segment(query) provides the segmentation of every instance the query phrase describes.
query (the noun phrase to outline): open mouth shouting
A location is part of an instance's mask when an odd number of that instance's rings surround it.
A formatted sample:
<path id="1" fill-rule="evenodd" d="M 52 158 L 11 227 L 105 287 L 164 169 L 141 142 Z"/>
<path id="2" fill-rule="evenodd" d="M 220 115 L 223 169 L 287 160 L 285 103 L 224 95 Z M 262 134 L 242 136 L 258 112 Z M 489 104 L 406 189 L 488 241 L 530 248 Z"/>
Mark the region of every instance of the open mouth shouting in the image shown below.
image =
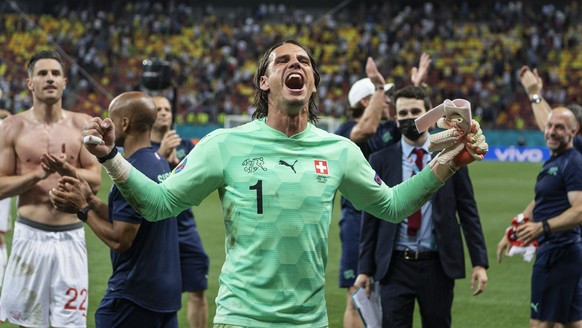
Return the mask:
<path id="1" fill-rule="evenodd" d="M 303 75 L 298 73 L 290 73 L 285 80 L 285 86 L 290 90 L 293 92 L 300 92 L 304 90 L 305 86 L 304 81 L 305 83 L 305 79 Z"/>

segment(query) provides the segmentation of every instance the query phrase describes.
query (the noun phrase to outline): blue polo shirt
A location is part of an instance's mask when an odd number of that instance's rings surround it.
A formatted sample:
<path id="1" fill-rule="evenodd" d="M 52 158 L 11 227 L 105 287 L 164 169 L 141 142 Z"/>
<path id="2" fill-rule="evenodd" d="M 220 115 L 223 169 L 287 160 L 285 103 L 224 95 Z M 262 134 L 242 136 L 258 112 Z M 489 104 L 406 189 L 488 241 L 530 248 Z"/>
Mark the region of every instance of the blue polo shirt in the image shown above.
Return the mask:
<path id="1" fill-rule="evenodd" d="M 582 191 L 582 156 L 575 148 L 571 148 L 558 155 L 550 157 L 544 164 L 541 171 L 538 175 L 535 187 L 535 207 L 533 213 L 533 220 L 537 222 L 544 221 L 559 215 L 571 207 L 568 198 L 567 193 L 571 191 Z M 538 251 L 540 253 L 553 249 L 582 241 L 581 234 L 581 229 L 579 225 L 568 230 L 552 232 L 548 239 L 543 236 L 537 237 L 540 244 Z"/>
<path id="2" fill-rule="evenodd" d="M 178 241 L 178 232 L 176 218 L 171 218 L 155 222 L 147 221 L 135 210 L 131 207 L 114 184 L 109 195 L 109 219 L 137 224 L 140 226 L 132 245 L 126 252 L 122 253 L 111 251 L 112 274 L 108 282 L 108 286 L 103 299 L 122 298 L 127 299 L 146 309 L 157 312 L 174 312 L 179 310 L 181 306 L 181 277 Z M 151 179 L 159 183 L 165 179 L 170 173 L 169 163 L 149 146 L 138 150 L 127 159 L 134 167 Z"/>
<path id="3" fill-rule="evenodd" d="M 574 138 L 574 148 L 578 150 L 581 154 L 582 152 L 582 136 L 578 135 L 577 134 Z"/>

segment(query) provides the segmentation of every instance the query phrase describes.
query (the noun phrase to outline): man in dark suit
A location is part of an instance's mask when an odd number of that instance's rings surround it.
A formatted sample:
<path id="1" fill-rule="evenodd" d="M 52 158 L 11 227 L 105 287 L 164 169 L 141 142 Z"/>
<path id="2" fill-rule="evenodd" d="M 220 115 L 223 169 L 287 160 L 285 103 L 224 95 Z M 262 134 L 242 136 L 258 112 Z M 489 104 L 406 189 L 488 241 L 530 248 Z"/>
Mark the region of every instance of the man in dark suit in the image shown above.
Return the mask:
<path id="1" fill-rule="evenodd" d="M 473 267 L 470 286 L 474 289 L 473 295 L 479 295 L 486 287 L 488 262 L 486 248 L 472 186 L 467 169 L 463 167 L 418 211 L 399 224 L 380 220 L 367 213 L 363 215 L 360 240 L 359 274 L 355 283 L 355 287 L 364 286 L 368 292 L 372 277 L 380 283 L 383 327 L 412 327 L 415 299 L 419 304 L 423 327 L 450 327 L 454 287 L 454 280 L 465 277 L 464 255 L 460 225 L 463 230 Z M 431 155 L 428 151 L 429 135 L 427 131 L 419 133 L 413 121 L 431 108 L 430 100 L 425 90 L 419 87 L 407 86 L 395 93 L 396 116 L 402 135 L 401 142 L 372 154 L 369 160 L 372 166 L 387 185 L 393 186 L 412 176 L 430 162 Z M 455 215 L 459 217 L 460 227 Z"/>

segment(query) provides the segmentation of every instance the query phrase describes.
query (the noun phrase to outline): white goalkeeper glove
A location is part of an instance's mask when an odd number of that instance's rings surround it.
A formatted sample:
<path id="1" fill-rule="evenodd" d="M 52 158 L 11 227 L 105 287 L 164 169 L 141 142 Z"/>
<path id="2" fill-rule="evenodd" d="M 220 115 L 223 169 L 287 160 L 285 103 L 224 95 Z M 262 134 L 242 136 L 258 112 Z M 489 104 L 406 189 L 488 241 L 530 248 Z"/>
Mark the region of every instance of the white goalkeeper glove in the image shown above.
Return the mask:
<path id="1" fill-rule="evenodd" d="M 467 100 L 461 99 L 456 99 L 452 101 L 447 99 L 443 104 L 445 115 L 437 121 L 437 126 L 446 130 L 430 136 L 429 151 L 436 151 L 443 150 L 432 160 L 442 164 L 447 164 L 454 163 L 455 169 L 468 164 L 476 160 L 482 160 L 485 154 L 488 150 L 488 146 L 482 133 L 479 123 L 471 119 L 471 111 L 470 104 Z"/>

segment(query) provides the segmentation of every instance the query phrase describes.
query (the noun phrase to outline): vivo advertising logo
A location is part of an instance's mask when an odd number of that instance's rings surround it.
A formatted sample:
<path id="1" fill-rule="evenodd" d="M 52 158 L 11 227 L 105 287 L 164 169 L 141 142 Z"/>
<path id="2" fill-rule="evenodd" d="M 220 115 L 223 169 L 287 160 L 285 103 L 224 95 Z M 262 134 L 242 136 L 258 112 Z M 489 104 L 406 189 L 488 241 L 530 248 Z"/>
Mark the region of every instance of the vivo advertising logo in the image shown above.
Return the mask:
<path id="1" fill-rule="evenodd" d="M 509 147 L 490 147 L 488 153 L 485 155 L 484 160 L 496 161 L 513 162 L 545 162 L 550 156 L 548 148 L 534 147 L 515 147 L 511 146 Z"/>

